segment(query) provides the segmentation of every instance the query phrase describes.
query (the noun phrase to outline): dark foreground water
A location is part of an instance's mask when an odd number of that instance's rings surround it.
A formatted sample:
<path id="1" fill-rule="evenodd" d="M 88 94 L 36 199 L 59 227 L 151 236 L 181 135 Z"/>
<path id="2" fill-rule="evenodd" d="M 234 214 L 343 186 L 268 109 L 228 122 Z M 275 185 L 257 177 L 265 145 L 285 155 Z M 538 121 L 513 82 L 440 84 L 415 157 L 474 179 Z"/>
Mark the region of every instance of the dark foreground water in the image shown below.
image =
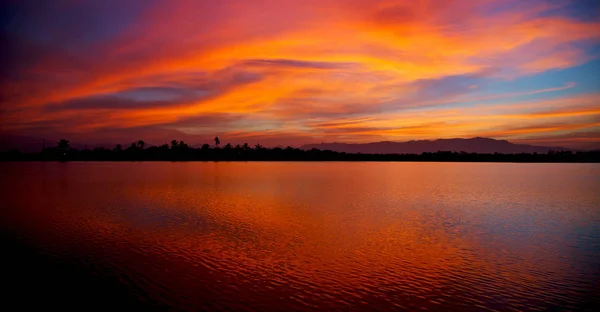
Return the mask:
<path id="1" fill-rule="evenodd" d="M 594 164 L 384 163 L 145 163 L 1 163 L 0 232 L 2 236 L 2 269 L 4 305 L 16 304 L 19 311 L 35 307 L 87 310 L 94 309 L 137 308 L 175 310 L 381 310 L 592 310 L 600 301 L 600 165 Z"/>

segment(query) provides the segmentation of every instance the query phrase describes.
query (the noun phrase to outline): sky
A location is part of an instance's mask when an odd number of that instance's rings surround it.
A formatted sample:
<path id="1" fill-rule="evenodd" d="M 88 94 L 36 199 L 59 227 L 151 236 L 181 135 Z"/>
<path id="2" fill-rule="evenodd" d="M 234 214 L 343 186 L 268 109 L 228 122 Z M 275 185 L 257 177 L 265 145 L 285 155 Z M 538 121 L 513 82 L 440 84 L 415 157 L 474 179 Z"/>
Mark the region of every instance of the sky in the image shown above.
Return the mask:
<path id="1" fill-rule="evenodd" d="M 209 142 L 218 135 L 223 143 L 259 143 L 265 146 L 299 146 L 306 143 L 397 141 L 446 138 L 489 137 L 519 143 L 588 149 L 600 147 L 600 3 L 592 0 L 515 1 L 509 0 L 397 1 L 387 0 L 222 0 L 218 1 L 164 0 L 56 0 L 52 1 L 6 0 L 0 4 L 0 147 L 40 146 L 42 138 L 50 142 L 63 138 L 90 146 L 132 142 L 142 139 L 151 146 L 177 139 L 196 145 Z"/>

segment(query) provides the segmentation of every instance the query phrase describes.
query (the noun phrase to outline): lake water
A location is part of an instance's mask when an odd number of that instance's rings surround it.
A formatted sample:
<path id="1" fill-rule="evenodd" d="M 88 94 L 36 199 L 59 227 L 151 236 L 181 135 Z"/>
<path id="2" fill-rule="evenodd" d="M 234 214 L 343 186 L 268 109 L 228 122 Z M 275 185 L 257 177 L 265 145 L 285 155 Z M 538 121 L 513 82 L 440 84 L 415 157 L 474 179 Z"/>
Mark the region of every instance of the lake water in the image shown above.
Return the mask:
<path id="1" fill-rule="evenodd" d="M 13 263 L 4 267 L 16 285 L 11 296 L 25 297 L 22 306 L 44 297 L 45 304 L 63 305 L 84 296 L 79 307 L 117 304 L 117 299 L 149 308 L 180 310 L 359 310 L 380 311 L 403 310 L 582 310 L 600 302 L 600 164 L 403 163 L 285 162 L 192 162 L 188 163 L 148 162 L 143 163 L 0 163 L 2 189 L 1 230 L 8 243 L 4 249 Z"/>

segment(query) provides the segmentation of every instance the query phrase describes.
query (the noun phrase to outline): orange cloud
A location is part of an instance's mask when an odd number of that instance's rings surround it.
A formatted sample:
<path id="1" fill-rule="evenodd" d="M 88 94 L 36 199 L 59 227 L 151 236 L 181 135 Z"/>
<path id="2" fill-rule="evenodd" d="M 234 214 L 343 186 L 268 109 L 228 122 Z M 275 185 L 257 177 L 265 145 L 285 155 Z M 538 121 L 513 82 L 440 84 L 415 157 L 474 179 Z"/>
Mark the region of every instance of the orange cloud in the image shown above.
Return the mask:
<path id="1" fill-rule="evenodd" d="M 208 129 L 241 138 L 247 135 L 269 137 L 274 127 L 280 129 L 277 135 L 316 140 L 331 138 L 352 141 L 376 139 L 410 139 L 482 135 L 502 137 L 520 135 L 513 125 L 524 122 L 523 132 L 549 133 L 580 129 L 534 125 L 568 121 L 572 124 L 591 125 L 599 113 L 597 96 L 577 109 L 568 103 L 556 103 L 546 110 L 536 107 L 547 100 L 490 105 L 491 101 L 563 92 L 577 88 L 580 81 L 565 82 L 563 86 L 498 93 L 481 94 L 479 84 L 471 82 L 460 88 L 452 85 L 440 95 L 433 95 L 443 87 L 448 77 L 468 77 L 502 82 L 555 69 L 569 68 L 592 60 L 584 44 L 597 43 L 600 38 L 600 22 L 581 20 L 567 14 L 546 14 L 561 7 L 544 2 L 512 3 L 513 7 L 501 9 L 505 1 L 457 1 L 442 4 L 438 0 L 416 3 L 382 0 L 378 1 L 296 0 L 284 2 L 268 0 L 257 2 L 222 1 L 217 4 L 193 1 L 161 2 L 146 8 L 122 32 L 89 45 L 84 52 L 94 52 L 95 58 L 63 46 L 43 50 L 35 62 L 18 64 L 15 70 L 19 79 L 1 84 L 5 102 L 2 108 L 2 131 L 33 135 L 42 130 L 65 134 L 83 132 L 97 136 L 107 129 L 132 129 L 138 127 L 155 127 L 156 131 L 173 129 L 192 136 Z M 229 114 L 242 121 L 206 127 L 176 124 L 194 117 L 210 116 L 216 114 Z M 111 102 L 99 106 L 89 101 L 98 98 Z M 147 98 L 163 96 L 169 97 L 160 101 Z M 122 110 L 116 105 L 136 107 Z M 431 86 L 425 81 L 442 81 Z"/>

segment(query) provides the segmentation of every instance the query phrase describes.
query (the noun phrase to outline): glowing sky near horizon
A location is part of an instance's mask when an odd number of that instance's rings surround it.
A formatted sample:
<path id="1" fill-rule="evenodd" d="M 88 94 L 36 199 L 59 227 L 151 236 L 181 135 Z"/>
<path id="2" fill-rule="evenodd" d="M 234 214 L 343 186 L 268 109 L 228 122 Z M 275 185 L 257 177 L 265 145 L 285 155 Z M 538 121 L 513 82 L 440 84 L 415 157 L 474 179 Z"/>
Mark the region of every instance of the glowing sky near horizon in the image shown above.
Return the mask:
<path id="1" fill-rule="evenodd" d="M 8 1 L 3 2 L 0 18 L 2 29 L 0 134 L 6 138 L 65 138 L 85 144 L 124 143 L 143 139 L 149 144 L 160 144 L 176 139 L 199 145 L 218 135 L 222 142 L 298 146 L 304 143 L 393 141 L 480 136 L 531 144 L 600 149 L 600 12 L 596 1 L 542 1 L 472 0 L 438 1 L 347 0 L 231 0 L 209 1 L 174 0 L 86 1 Z"/>

